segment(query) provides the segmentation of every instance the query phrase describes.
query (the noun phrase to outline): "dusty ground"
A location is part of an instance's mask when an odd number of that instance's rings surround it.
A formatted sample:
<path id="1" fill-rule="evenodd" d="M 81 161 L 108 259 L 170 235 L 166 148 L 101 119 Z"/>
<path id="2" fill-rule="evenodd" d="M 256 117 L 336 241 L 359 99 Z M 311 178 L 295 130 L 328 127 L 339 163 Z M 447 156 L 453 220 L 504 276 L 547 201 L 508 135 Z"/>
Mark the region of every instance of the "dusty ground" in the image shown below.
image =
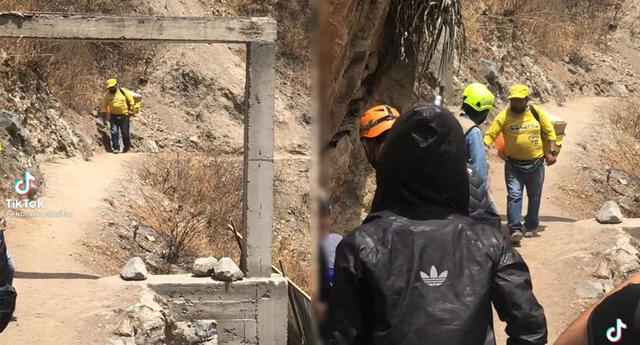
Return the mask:
<path id="1" fill-rule="evenodd" d="M 89 268 L 89 263 L 96 259 L 86 256 L 86 249 L 81 244 L 82 238 L 94 236 L 97 230 L 97 215 L 103 198 L 118 179 L 124 165 L 136 159 L 136 155 L 123 155 L 101 154 L 89 162 L 77 159 L 57 161 L 44 164 L 43 170 L 48 182 L 48 187 L 44 193 L 45 210 L 52 211 L 64 210 L 71 213 L 73 217 L 55 218 L 9 218 L 6 235 L 11 254 L 16 262 L 17 270 L 14 284 L 18 292 L 17 309 L 15 313 L 17 321 L 11 323 L 0 339 L 0 344 L 16 344 L 33 345 L 50 344 L 71 345 L 90 344 L 105 337 L 110 330 L 105 327 L 116 308 L 132 303 L 136 297 L 135 288 L 117 281 L 115 283 L 101 280 L 100 274 Z"/>

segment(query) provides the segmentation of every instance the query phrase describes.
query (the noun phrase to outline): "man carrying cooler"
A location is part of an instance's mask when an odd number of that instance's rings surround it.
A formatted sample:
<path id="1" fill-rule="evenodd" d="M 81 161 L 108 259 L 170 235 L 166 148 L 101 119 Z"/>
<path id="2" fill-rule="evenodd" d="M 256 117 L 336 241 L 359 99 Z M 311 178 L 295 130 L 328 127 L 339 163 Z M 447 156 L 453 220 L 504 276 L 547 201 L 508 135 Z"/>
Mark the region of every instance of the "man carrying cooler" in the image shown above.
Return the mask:
<path id="1" fill-rule="evenodd" d="M 523 236 L 528 237 L 535 237 L 539 223 L 539 213 L 541 197 L 545 174 L 545 160 L 549 166 L 555 164 L 558 151 L 555 144 L 556 136 L 553 124 L 541 108 L 529 104 L 529 88 L 524 85 L 516 85 L 511 87 L 509 97 L 510 105 L 497 115 L 484 137 L 485 145 L 490 146 L 502 132 L 505 142 L 505 150 L 507 158 L 505 165 L 505 177 L 508 193 L 507 215 L 511 241 L 515 244 L 519 243 Z M 527 215 L 523 226 L 521 220 L 523 193 L 525 186 L 529 198 Z"/>
<path id="2" fill-rule="evenodd" d="M 125 153 L 129 151 L 131 147 L 130 136 L 130 116 L 134 114 L 135 104 L 134 97 L 119 87 L 117 79 L 109 79 L 107 82 L 107 91 L 104 96 L 103 101 L 102 111 L 110 117 L 110 122 L 112 145 L 112 152 L 116 154 L 120 152 L 119 134 L 122 133 L 124 147 L 122 152 Z"/>

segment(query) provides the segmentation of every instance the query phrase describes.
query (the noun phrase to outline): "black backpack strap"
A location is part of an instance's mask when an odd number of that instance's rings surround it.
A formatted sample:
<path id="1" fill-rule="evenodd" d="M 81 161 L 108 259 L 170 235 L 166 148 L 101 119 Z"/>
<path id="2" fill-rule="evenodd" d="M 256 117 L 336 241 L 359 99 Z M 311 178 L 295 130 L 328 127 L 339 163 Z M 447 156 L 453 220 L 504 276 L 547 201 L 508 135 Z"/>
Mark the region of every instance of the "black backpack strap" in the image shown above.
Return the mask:
<path id="1" fill-rule="evenodd" d="M 470 118 L 463 114 L 462 113 L 458 119 L 461 126 L 463 130 L 464 135 L 467 136 L 468 133 L 474 128 L 479 126 L 473 122 Z"/>
<path id="2" fill-rule="evenodd" d="M 119 87 L 118 90 L 119 88 L 119 90 L 125 98 L 125 102 L 127 107 L 127 115 L 128 115 L 130 111 L 130 107 L 127 97 L 126 93 L 122 90 L 123 89 Z"/>
<path id="3" fill-rule="evenodd" d="M 536 120 L 542 125 L 541 123 L 539 114 L 534 105 L 529 105 L 529 108 L 533 115 Z"/>
<path id="4" fill-rule="evenodd" d="M 541 121 L 540 120 L 540 115 L 534 105 L 529 105 L 529 108 L 537 122 L 539 123 L 540 127 L 541 136 L 546 140 L 546 136 L 543 130 Z"/>

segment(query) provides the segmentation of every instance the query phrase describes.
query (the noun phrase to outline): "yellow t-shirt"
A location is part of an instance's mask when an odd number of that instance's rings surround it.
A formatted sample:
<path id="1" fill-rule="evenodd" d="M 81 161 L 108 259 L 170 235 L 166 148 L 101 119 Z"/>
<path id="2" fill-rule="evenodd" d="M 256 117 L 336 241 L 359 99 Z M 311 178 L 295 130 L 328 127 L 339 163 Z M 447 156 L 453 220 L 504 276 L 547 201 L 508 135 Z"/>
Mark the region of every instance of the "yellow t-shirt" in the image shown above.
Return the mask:
<path id="1" fill-rule="evenodd" d="M 104 96 L 103 101 L 103 112 L 109 113 L 113 115 L 128 115 L 129 110 L 133 111 L 135 103 L 133 98 L 130 94 L 124 93 L 119 87 L 118 90 L 113 94 L 107 91 Z M 127 102 L 129 106 L 127 108 Z"/>
<path id="2" fill-rule="evenodd" d="M 518 160 L 531 160 L 540 158 L 544 156 L 543 142 L 541 132 L 544 133 L 545 140 L 555 141 L 556 137 L 555 130 L 552 123 L 542 109 L 536 106 L 535 108 L 539 114 L 540 124 L 535 118 L 529 108 L 522 114 L 517 114 L 510 111 L 508 107 L 499 113 L 494 120 L 489 129 L 485 132 L 484 141 L 485 145 L 490 146 L 497 138 L 502 131 L 505 141 L 505 152 L 508 157 Z"/>

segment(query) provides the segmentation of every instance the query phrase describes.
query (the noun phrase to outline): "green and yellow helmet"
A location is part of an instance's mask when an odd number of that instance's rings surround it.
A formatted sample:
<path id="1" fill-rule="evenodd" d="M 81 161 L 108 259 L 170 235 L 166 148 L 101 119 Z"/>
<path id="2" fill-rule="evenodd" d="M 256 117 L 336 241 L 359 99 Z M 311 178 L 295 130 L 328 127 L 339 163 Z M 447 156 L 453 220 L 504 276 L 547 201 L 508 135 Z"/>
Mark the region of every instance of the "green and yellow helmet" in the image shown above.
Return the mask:
<path id="1" fill-rule="evenodd" d="M 472 83 L 466 87 L 462 94 L 463 98 L 463 102 L 471 107 L 476 111 L 481 112 L 492 109 L 495 103 L 495 97 L 489 89 L 484 85 L 480 83 Z"/>

